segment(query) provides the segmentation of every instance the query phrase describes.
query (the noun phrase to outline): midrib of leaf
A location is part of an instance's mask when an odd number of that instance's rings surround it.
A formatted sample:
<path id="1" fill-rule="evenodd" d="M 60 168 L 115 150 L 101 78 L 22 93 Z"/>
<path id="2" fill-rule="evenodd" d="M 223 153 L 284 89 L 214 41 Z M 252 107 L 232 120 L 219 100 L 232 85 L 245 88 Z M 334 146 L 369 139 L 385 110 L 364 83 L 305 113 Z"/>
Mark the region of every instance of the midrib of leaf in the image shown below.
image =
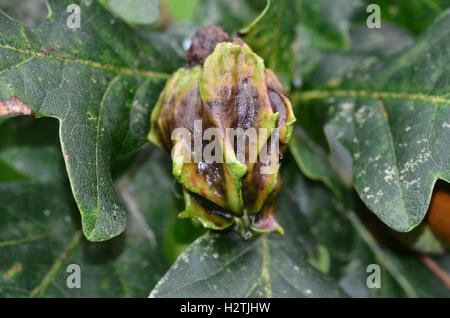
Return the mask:
<path id="1" fill-rule="evenodd" d="M 389 136 L 389 143 L 393 157 L 394 161 L 393 169 L 395 170 L 395 177 L 397 181 L 398 187 L 400 194 L 401 199 L 402 197 L 401 207 L 402 205 L 402 213 L 407 216 L 406 217 L 411 227 L 410 219 L 410 215 L 404 212 L 406 212 L 404 201 L 405 202 L 403 187 L 400 186 L 400 175 L 398 170 L 398 166 L 397 153 L 395 149 L 393 136 L 391 130 L 389 126 L 387 115 L 385 115 L 386 117 L 384 121 L 383 119 L 383 126 L 386 131 L 387 131 L 387 135 Z M 380 109 L 383 114 L 387 114 L 386 113 L 382 99 L 378 99 L 378 104 Z"/>
<path id="2" fill-rule="evenodd" d="M 272 286 L 270 278 L 270 258 L 269 249 L 268 235 L 264 235 L 261 239 L 262 243 L 262 255 L 263 259 L 261 277 L 254 284 L 249 290 L 244 298 L 248 298 L 253 291 L 257 286 L 261 279 L 263 279 L 267 298 L 273 298 L 272 291 Z M 278 269 L 279 268 L 274 267 L 274 269 L 286 282 L 289 285 L 304 295 L 304 292 L 295 285 L 287 278 L 283 272 Z M 289 260 L 289 255 L 286 255 L 286 260 Z"/>
<path id="3" fill-rule="evenodd" d="M 268 298 L 272 298 L 271 284 L 270 280 L 269 261 L 270 263 L 269 254 L 268 240 L 267 235 L 265 235 L 261 238 L 262 242 L 262 251 L 263 257 L 262 268 L 262 272 L 261 274 L 264 280 L 266 293 Z"/>
<path id="4" fill-rule="evenodd" d="M 14 240 L 4 241 L 0 241 L 0 248 L 14 246 L 28 243 L 46 238 L 57 234 L 61 234 L 66 232 L 70 230 L 69 228 L 64 228 L 59 229 L 43 233 L 32 236 Z"/>
<path id="5" fill-rule="evenodd" d="M 136 99 L 136 95 L 137 95 L 141 87 L 147 87 L 152 79 L 148 78 L 136 86 L 136 89 L 133 96 L 131 106 L 128 111 L 129 115 L 133 110 L 133 103 Z M 128 129 L 125 136 L 123 138 L 118 149 L 122 149 L 122 148 L 128 137 L 130 135 L 131 127 L 130 127 L 132 123 L 131 124 L 131 120 L 128 124 Z M 136 151 L 139 150 L 138 148 Z M 126 155 L 125 153 L 124 157 Z"/>
<path id="6" fill-rule="evenodd" d="M 215 272 L 210 274 L 203 278 L 195 281 L 194 283 L 204 281 L 220 273 L 225 270 L 230 265 L 234 262 L 248 253 L 248 252 L 252 251 L 252 247 L 250 245 L 249 247 L 245 249 L 239 254 L 227 262 L 216 271 Z M 180 286 L 170 292 L 173 292 L 179 290 L 186 287 L 190 285 L 192 285 L 192 283 L 191 283 Z M 163 277 L 154 288 L 154 291 L 157 291 L 159 286 L 157 286 L 163 282 L 164 282 L 164 277 Z M 189 248 L 182 252 L 185 253 L 189 251 Z M 200 238 L 201 239 L 205 239 L 205 236 Z M 153 291 L 150 296 L 151 297 L 153 293 Z M 165 274 L 167 275 L 169 272 Z"/>
<path id="7" fill-rule="evenodd" d="M 6 49 L 36 57 L 52 59 L 61 61 L 65 63 L 77 63 L 89 66 L 95 68 L 114 72 L 126 75 L 142 76 L 147 77 L 154 78 L 167 79 L 171 75 L 164 73 L 133 69 L 105 64 L 93 61 L 75 58 L 62 56 L 60 57 L 52 55 L 47 54 L 40 52 L 18 48 L 3 44 L 0 44 L 0 49 Z M 20 64 L 24 64 L 24 62 L 29 62 L 33 58 L 23 61 L 13 67 L 16 67 Z"/>
<path id="8" fill-rule="evenodd" d="M 432 134 L 434 127 L 435 116 L 437 109 L 439 103 L 450 104 L 450 99 L 445 97 L 449 94 L 440 96 L 436 95 L 415 94 L 400 92 L 370 91 L 371 90 L 309 90 L 305 91 L 292 93 L 291 100 L 300 102 L 301 101 L 305 102 L 316 99 L 327 99 L 333 97 L 364 97 L 376 99 L 381 103 L 384 99 L 395 99 L 406 100 L 406 99 L 423 101 L 433 103 L 433 110 L 430 133 Z M 397 161 L 397 157 L 395 149 L 391 130 L 389 127 L 385 127 L 390 139 L 391 151 L 393 154 L 395 163 L 394 166 L 396 173 L 398 184 L 400 185 L 399 178 Z M 399 186 L 400 195 L 403 199 L 403 188 Z M 409 222 L 410 216 L 407 212 L 406 215 Z M 384 106 L 380 104 L 380 108 Z M 387 124 L 387 120 L 383 123 Z"/>
<path id="9" fill-rule="evenodd" d="M 307 101 L 317 99 L 326 99 L 332 97 L 366 97 L 376 99 L 406 99 L 426 101 L 436 103 L 441 103 L 450 104 L 450 99 L 443 96 L 420 94 L 414 94 L 402 92 L 387 92 L 381 91 L 359 90 L 309 90 L 305 91 L 296 92 L 292 93 L 290 97 L 293 101 L 301 102 L 302 101 Z"/>
<path id="10" fill-rule="evenodd" d="M 260 238 L 261 242 L 260 244 L 262 261 L 261 266 L 261 274 L 259 278 L 252 286 L 248 291 L 246 297 L 248 297 L 257 286 L 260 280 L 262 279 L 264 283 L 264 289 L 266 293 L 266 298 L 272 298 L 272 289 L 270 277 L 270 259 L 269 248 L 268 235 L 264 235 Z M 194 283 L 205 281 L 217 275 L 228 268 L 230 265 L 238 260 L 254 249 L 254 246 L 250 246 L 224 264 L 220 268 L 214 272 L 201 279 L 195 281 Z M 173 292 L 182 289 L 193 284 L 189 283 L 178 287 L 170 292 Z M 154 289 L 154 291 L 158 291 L 158 285 L 165 280 L 163 278 Z M 207 236 L 200 238 L 203 239 L 207 238 Z M 189 252 L 187 250 L 182 253 Z"/>
<path id="11" fill-rule="evenodd" d="M 261 254 L 262 258 L 261 273 L 260 279 L 264 279 L 264 286 L 266 294 L 268 298 L 272 298 L 272 288 L 270 278 L 270 260 L 268 239 L 267 235 L 263 235 L 260 239 L 261 239 Z M 250 246 L 245 249 L 239 254 L 224 264 L 216 271 L 212 273 L 201 279 L 195 281 L 195 283 L 201 282 L 211 278 L 217 275 L 226 269 L 230 265 L 254 249 Z M 182 289 L 193 284 L 189 283 L 178 287 L 170 292 L 173 292 Z M 249 295 L 254 290 L 260 280 L 258 279 L 255 283 L 249 290 L 247 294 Z M 159 283 L 155 286 L 154 291 L 158 291 L 158 285 L 165 280 L 162 278 Z M 182 253 L 189 252 L 187 250 Z M 205 240 L 205 237 L 200 238 Z"/>
<path id="12" fill-rule="evenodd" d="M 64 251 L 60 255 L 53 264 L 39 285 L 34 289 L 30 292 L 29 297 L 33 298 L 34 297 L 38 297 L 42 295 L 42 294 L 51 282 L 55 276 L 62 265 L 64 261 L 70 254 L 74 250 L 81 240 L 82 236 L 82 231 L 77 231 L 74 235 L 72 240 Z"/>

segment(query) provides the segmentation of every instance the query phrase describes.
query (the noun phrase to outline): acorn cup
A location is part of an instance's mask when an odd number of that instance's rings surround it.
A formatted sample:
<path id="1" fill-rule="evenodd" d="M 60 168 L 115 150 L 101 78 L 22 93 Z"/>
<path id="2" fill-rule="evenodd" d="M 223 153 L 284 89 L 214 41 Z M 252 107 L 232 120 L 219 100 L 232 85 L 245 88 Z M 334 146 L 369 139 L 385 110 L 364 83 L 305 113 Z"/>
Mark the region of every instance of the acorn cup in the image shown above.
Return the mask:
<path id="1" fill-rule="evenodd" d="M 276 220 L 276 203 L 281 184 L 279 173 L 279 160 L 289 141 L 295 119 L 290 102 L 284 94 L 283 87 L 273 72 L 265 68 L 263 59 L 257 55 L 239 38 L 231 38 L 220 28 L 212 26 L 199 29 L 192 40 L 192 44 L 187 54 L 188 66 L 175 72 L 168 81 L 152 113 L 149 140 L 172 157 L 172 172 L 177 181 L 182 185 L 186 208 L 178 215 L 183 218 L 194 218 L 208 229 L 223 230 L 233 225 L 248 240 L 259 233 L 274 233 L 283 234 L 283 230 Z"/>

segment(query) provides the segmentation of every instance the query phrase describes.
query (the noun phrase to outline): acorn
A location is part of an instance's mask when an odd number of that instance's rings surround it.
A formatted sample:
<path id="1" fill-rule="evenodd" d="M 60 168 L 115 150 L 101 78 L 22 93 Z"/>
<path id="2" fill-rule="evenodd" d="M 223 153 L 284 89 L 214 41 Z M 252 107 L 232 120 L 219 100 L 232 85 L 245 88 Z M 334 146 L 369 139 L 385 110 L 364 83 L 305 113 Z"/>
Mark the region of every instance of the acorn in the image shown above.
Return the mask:
<path id="1" fill-rule="evenodd" d="M 431 201 L 427 215 L 427 221 L 432 231 L 436 237 L 440 240 L 445 243 L 450 244 L 450 184 L 443 182 L 438 182 L 433 193 Z"/>
<path id="2" fill-rule="evenodd" d="M 168 81 L 153 110 L 151 117 L 151 130 L 148 137 L 150 141 L 172 156 L 172 174 L 182 186 L 185 202 L 185 210 L 178 215 L 183 218 L 194 218 L 206 227 L 215 230 L 223 230 L 234 225 L 246 239 L 261 233 L 284 233 L 276 218 L 276 200 L 281 187 L 281 180 L 279 175 L 280 159 L 290 139 L 295 119 L 290 102 L 285 95 L 281 83 L 272 71 L 265 68 L 263 59 L 253 52 L 249 46 L 239 38 L 230 38 L 224 30 L 218 27 L 211 26 L 199 29 L 194 36 L 187 54 L 188 65 L 175 72 Z"/>

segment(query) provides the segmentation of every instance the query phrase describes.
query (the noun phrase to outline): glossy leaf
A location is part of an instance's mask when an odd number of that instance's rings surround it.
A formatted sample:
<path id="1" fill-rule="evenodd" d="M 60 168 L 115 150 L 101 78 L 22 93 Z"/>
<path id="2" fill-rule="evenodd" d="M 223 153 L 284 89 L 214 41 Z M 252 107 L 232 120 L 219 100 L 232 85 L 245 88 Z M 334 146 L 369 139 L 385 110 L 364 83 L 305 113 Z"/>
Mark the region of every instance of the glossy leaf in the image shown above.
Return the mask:
<path id="1" fill-rule="evenodd" d="M 253 9 L 245 0 L 203 0 L 197 2 L 196 12 L 194 22 L 198 23 L 202 26 L 213 25 L 217 25 L 223 27 L 230 33 L 242 28 L 258 14 L 258 11 Z"/>
<path id="2" fill-rule="evenodd" d="M 297 163 L 303 172 L 310 178 L 314 180 L 320 180 L 326 184 L 338 197 L 343 198 L 346 194 L 346 187 L 339 174 L 337 171 L 339 168 L 328 153 L 322 148 L 316 144 L 311 139 L 303 130 L 298 128 L 294 130 L 292 141 L 289 146 L 292 154 Z"/>
<path id="3" fill-rule="evenodd" d="M 295 38 L 296 31 L 295 26 L 299 11 L 299 4 L 295 1 L 287 1 L 283 0 L 277 1 L 271 1 L 269 0 L 266 7 L 259 17 L 246 29 L 241 30 L 245 40 L 259 55 L 263 57 L 267 67 L 275 71 L 280 78 L 285 87 L 290 84 L 290 77 L 292 73 L 293 61 L 292 56 L 293 42 Z"/>
<path id="4" fill-rule="evenodd" d="M 304 58 L 306 49 L 313 47 L 327 49 L 347 47 L 349 42 L 348 26 L 347 21 L 361 5 L 360 1 L 356 0 L 333 1 L 327 0 L 307 0 L 303 1 L 291 0 L 280 0 L 276 1 L 268 1 L 267 7 L 253 23 L 241 31 L 245 39 L 256 52 L 265 59 L 266 65 L 278 74 L 287 89 L 290 85 L 292 80 L 299 80 L 295 70 L 297 61 Z M 299 48 L 299 53 L 294 53 Z"/>
<path id="5" fill-rule="evenodd" d="M 75 1 L 49 1 L 52 16 L 38 28 L 30 29 L 0 13 L 0 56 L 0 100 L 5 103 L 19 99 L 30 107 L 37 117 L 47 116 L 59 118 L 61 145 L 73 192 L 81 213 L 84 233 L 89 240 L 96 241 L 106 240 L 121 233 L 125 226 L 125 211 L 114 190 L 109 170 L 111 160 L 134 151 L 146 143 L 145 136 L 149 128 L 149 115 L 167 76 L 163 73 L 155 73 L 168 66 L 158 63 L 158 56 L 150 46 L 145 45 L 141 38 L 124 24 L 116 20 L 97 1 L 81 3 L 81 29 L 69 29 L 66 23 L 68 15 L 65 8 Z"/>
<path id="6" fill-rule="evenodd" d="M 129 212 L 127 232 L 107 242 L 93 243 L 83 238 L 78 220 L 78 214 L 76 205 L 71 194 L 64 168 L 64 162 L 56 144 L 43 146 L 35 145 L 8 146 L 1 142 L 0 162 L 6 164 L 6 168 L 0 167 L 2 176 L 8 168 L 21 173 L 21 177 L 0 182 L 0 297 L 7 297 L 145 297 L 168 268 L 169 264 L 165 243 L 173 234 L 169 221 L 179 210 L 171 189 L 170 168 L 160 152 L 153 151 L 147 154 L 145 163 L 136 170 L 121 177 L 117 184 L 120 195 Z M 81 288 L 67 288 L 66 281 L 71 273 L 65 271 L 70 264 L 80 265 L 81 274 Z M 12 122 L 22 120 L 13 120 L 0 133 L 14 133 Z M 20 135 L 27 130 L 16 130 L 15 134 Z M 157 188 L 152 186 L 158 184 Z"/>
<path id="7" fill-rule="evenodd" d="M 291 143 L 290 148 L 303 173 L 314 179 L 321 180 L 336 194 L 343 185 L 338 179 L 342 177 L 345 184 L 352 184 L 351 156 L 341 145 L 351 148 L 353 129 L 350 116 L 333 116 L 336 110 L 333 106 L 334 99 L 330 97 L 325 103 L 319 99 L 302 99 L 303 92 L 294 93 L 293 99 L 295 113 L 301 129 L 297 129 L 296 139 Z M 338 86 L 346 75 L 358 69 L 365 69 L 382 59 L 393 55 L 407 47 L 413 42 L 413 38 L 407 31 L 385 23 L 382 29 L 369 29 L 364 26 L 353 26 L 350 30 L 350 47 L 347 51 L 342 49 L 332 50 L 321 50 L 313 46 L 302 51 L 305 57 L 298 61 L 305 87 L 313 86 L 317 89 Z M 343 115 L 350 104 L 347 99 L 342 99 L 343 111 Z M 297 97 L 300 97 L 300 102 L 296 102 Z"/>
<path id="8" fill-rule="evenodd" d="M 298 198 L 296 202 L 300 212 L 311 226 L 311 232 L 322 250 L 324 255 L 328 255 L 329 263 L 327 273 L 339 281 L 339 285 L 352 297 L 449 297 L 450 293 L 445 284 L 439 277 L 426 266 L 422 260 L 425 256 L 418 254 L 407 246 L 403 245 L 401 236 L 413 234 L 416 230 L 410 233 L 393 233 L 372 215 L 370 211 L 357 201 L 351 203 L 351 195 L 347 195 L 346 200 L 340 200 L 335 197 L 322 184 L 308 180 L 302 176 L 284 178 L 288 183 L 287 187 L 294 197 Z M 380 269 L 380 288 L 368 288 L 366 281 L 372 271 L 367 272 L 367 268 L 372 264 L 378 265 Z M 414 272 L 421 272 L 415 276 Z"/>
<path id="9" fill-rule="evenodd" d="M 224 233 L 210 232 L 200 238 L 181 254 L 177 260 L 151 293 L 149 297 L 345 297 L 346 295 L 337 285 L 334 280 L 321 272 L 312 265 L 311 255 L 317 252 L 306 224 L 303 220 L 288 196 L 284 195 L 279 198 L 278 214 L 282 225 L 287 233 L 283 236 L 271 235 L 265 235 L 252 242 L 247 242 L 233 232 Z"/>
<path id="10" fill-rule="evenodd" d="M 370 71 L 365 70 L 347 75 L 345 82 L 339 87 L 349 87 L 353 89 L 337 91 L 323 91 L 311 99 L 327 99 L 331 108 L 330 125 L 335 135 L 353 155 L 354 185 L 360 196 L 370 209 L 388 225 L 397 231 L 409 231 L 420 223 L 425 215 L 430 199 L 433 186 L 437 178 L 450 179 L 450 164 L 449 160 L 450 136 L 448 125 L 450 117 L 450 101 L 446 98 L 449 88 L 446 78 L 448 65 L 450 36 L 450 11 L 445 11 L 418 41 L 402 54 L 375 65 Z"/>

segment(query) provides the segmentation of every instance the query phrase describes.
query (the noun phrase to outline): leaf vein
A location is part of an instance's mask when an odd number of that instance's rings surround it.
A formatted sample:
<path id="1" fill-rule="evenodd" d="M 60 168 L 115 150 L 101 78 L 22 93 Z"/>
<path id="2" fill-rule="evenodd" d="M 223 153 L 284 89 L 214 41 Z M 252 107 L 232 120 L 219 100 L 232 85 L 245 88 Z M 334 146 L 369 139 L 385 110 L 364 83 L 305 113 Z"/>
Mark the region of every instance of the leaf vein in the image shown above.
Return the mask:
<path id="1" fill-rule="evenodd" d="M 19 48 L 13 47 L 9 45 L 5 44 L 0 44 L 0 49 L 4 49 L 30 55 L 35 57 L 53 59 L 65 62 L 66 63 L 76 63 L 86 65 L 91 67 L 114 72 L 123 74 L 128 75 L 141 76 L 155 78 L 167 79 L 169 75 L 165 73 L 133 69 L 104 64 L 94 61 L 64 56 L 57 56 L 35 51 Z"/>

